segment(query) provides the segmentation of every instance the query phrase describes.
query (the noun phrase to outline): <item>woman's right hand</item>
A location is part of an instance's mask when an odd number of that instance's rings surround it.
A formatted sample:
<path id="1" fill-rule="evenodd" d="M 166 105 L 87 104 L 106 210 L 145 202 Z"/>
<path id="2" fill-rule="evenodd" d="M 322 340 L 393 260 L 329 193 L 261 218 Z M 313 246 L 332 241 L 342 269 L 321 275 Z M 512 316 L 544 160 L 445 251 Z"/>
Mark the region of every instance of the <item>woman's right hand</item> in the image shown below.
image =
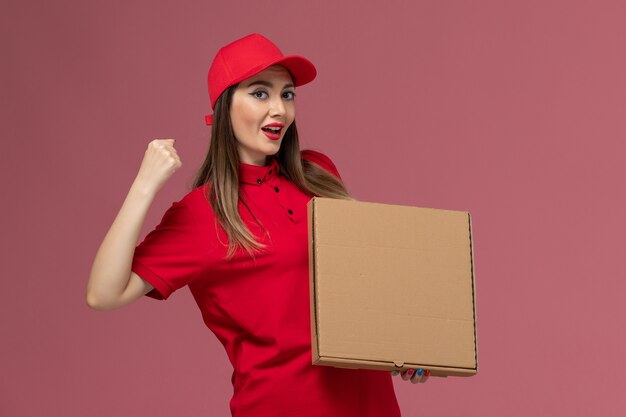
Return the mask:
<path id="1" fill-rule="evenodd" d="M 142 189 L 156 194 L 171 176 L 176 171 L 183 165 L 174 147 L 175 139 L 154 139 L 149 143 L 144 155 L 140 168 L 135 181 Z"/>

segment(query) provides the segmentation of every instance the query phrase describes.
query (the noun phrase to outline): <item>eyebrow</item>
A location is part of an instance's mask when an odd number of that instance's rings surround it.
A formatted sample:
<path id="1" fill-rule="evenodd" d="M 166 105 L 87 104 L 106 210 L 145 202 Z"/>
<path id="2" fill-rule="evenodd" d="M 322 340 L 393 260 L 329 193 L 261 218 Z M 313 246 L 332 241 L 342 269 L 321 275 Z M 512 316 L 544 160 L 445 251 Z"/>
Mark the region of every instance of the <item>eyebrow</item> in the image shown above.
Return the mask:
<path id="1" fill-rule="evenodd" d="M 247 85 L 249 86 L 246 87 L 250 87 L 254 85 L 262 85 L 271 88 L 275 87 L 273 85 L 273 84 L 267 81 L 261 80 L 257 80 L 259 81 L 255 81 Z M 293 83 L 288 83 L 284 85 L 283 89 L 291 87 L 295 87 Z"/>

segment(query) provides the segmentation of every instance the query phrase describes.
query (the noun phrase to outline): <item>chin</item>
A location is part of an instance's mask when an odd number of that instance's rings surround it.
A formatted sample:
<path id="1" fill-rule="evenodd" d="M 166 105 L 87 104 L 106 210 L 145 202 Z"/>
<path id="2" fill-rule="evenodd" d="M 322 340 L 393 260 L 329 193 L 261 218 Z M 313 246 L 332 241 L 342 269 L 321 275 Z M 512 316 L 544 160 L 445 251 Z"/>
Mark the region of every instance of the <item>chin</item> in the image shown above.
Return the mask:
<path id="1" fill-rule="evenodd" d="M 269 144 L 270 145 L 261 150 L 269 155 L 273 155 L 278 152 L 278 151 L 280 148 L 280 141 L 275 142 L 277 143 L 273 143 Z"/>

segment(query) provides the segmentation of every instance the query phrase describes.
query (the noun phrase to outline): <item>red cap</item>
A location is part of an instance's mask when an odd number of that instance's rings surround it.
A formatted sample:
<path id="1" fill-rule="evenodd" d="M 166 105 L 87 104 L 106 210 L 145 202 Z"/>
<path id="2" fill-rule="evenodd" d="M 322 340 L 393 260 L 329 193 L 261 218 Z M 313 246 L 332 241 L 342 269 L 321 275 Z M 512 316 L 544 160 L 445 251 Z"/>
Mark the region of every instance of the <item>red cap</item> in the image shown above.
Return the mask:
<path id="1" fill-rule="evenodd" d="M 209 69 L 208 76 L 208 90 L 212 110 L 217 100 L 224 90 L 231 86 L 252 76 L 275 64 L 283 65 L 291 72 L 295 86 L 303 85 L 313 80 L 317 73 L 315 66 L 307 59 L 301 56 L 293 55 L 284 55 L 275 44 L 260 34 L 253 33 L 235 41 L 221 48 L 217 53 Z M 212 115 L 207 115 L 205 119 L 207 126 L 212 124 Z"/>

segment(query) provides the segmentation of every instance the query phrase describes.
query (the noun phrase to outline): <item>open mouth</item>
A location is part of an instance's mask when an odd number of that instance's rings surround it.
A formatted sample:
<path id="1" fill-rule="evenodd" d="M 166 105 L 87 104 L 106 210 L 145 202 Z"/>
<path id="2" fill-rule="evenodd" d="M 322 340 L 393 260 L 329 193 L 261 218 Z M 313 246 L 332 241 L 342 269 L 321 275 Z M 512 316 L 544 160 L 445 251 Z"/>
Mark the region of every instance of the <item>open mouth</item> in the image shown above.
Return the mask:
<path id="1" fill-rule="evenodd" d="M 262 130 L 264 135 L 269 139 L 273 141 L 277 141 L 281 139 L 281 128 L 263 127 Z"/>
<path id="2" fill-rule="evenodd" d="M 280 134 L 280 133 L 282 129 L 279 127 L 263 127 L 262 130 L 263 130 L 270 133 L 275 134 Z"/>

